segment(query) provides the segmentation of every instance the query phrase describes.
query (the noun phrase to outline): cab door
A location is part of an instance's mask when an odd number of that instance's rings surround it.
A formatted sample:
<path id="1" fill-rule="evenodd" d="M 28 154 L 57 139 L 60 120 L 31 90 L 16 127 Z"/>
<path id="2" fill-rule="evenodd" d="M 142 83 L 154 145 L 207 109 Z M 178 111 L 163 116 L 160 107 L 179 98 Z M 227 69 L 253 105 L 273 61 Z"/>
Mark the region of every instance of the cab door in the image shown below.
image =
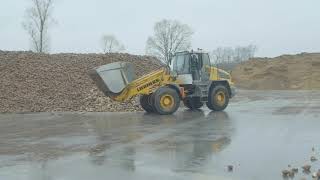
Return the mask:
<path id="1" fill-rule="evenodd" d="M 192 84 L 193 80 L 193 78 L 190 72 L 190 54 L 188 53 L 177 53 L 174 57 L 172 61 L 172 71 L 175 72 L 177 76 L 177 80 L 182 84 Z"/>
<path id="2" fill-rule="evenodd" d="M 201 58 L 202 63 L 201 74 L 201 81 L 209 81 L 210 75 L 210 73 L 209 68 L 211 67 L 210 60 L 208 53 L 202 53 Z"/>

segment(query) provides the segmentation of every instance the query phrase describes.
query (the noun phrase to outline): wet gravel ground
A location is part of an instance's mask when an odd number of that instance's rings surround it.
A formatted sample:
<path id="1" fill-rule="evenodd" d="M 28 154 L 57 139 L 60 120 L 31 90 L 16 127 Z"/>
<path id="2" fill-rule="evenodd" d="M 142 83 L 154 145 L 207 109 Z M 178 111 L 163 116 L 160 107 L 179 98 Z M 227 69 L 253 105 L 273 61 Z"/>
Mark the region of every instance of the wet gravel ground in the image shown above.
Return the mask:
<path id="1" fill-rule="evenodd" d="M 129 179 L 144 180 L 155 179 L 195 179 L 199 180 L 224 179 L 283 179 L 281 170 L 288 169 L 288 165 L 299 168 L 294 178 L 299 179 L 304 178 L 311 179 L 312 173 L 320 169 L 320 160 L 311 162 L 309 157 L 314 156 L 320 159 L 320 91 L 240 91 L 224 112 L 212 112 L 205 108 L 201 111 L 192 112 L 182 108 L 176 114 L 169 116 L 148 115 L 142 112 L 136 113 L 56 113 L 0 114 L 0 180 L 50 180 Z M 312 165 L 310 174 L 303 173 L 301 167 L 306 164 Z"/>

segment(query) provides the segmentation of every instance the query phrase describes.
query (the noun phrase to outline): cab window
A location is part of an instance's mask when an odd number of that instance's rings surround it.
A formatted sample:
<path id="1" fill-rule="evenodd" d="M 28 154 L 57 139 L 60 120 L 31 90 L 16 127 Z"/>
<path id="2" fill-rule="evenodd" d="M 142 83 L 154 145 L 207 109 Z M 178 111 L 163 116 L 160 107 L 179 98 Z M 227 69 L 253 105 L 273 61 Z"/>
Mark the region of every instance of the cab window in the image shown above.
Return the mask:
<path id="1" fill-rule="evenodd" d="M 172 70 L 177 72 L 179 74 L 186 74 L 190 73 L 189 68 L 190 70 L 190 56 L 187 54 L 179 54 L 175 56 L 174 57 L 172 63 L 173 64 L 172 69 Z"/>
<path id="2" fill-rule="evenodd" d="M 204 69 L 206 66 L 210 66 L 210 59 L 208 54 L 204 53 L 202 56 L 203 66 Z"/>

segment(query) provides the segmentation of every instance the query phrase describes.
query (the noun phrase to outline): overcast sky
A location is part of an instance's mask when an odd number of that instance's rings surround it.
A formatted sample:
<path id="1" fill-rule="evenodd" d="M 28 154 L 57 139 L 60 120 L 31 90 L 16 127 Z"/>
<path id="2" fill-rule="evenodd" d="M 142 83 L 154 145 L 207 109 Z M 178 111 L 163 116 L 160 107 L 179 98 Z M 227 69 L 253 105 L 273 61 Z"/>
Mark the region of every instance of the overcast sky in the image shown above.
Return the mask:
<path id="1" fill-rule="evenodd" d="M 50 30 L 51 48 L 51 53 L 62 52 L 101 52 L 100 39 L 103 34 L 113 34 L 125 45 L 127 52 L 135 54 L 144 54 L 147 37 L 152 34 L 154 23 L 164 18 L 178 20 L 191 26 L 195 33 L 192 40 L 194 49 L 201 48 L 209 51 L 219 46 L 232 46 L 254 44 L 258 46 L 258 56 L 277 56 L 283 54 L 292 54 L 302 52 L 320 52 L 320 0 L 156 0 L 55 0 L 53 15 L 58 23 Z M 30 50 L 28 36 L 21 26 L 26 9 L 30 4 L 30 0 L 1 0 L 0 11 L 0 50 Z"/>

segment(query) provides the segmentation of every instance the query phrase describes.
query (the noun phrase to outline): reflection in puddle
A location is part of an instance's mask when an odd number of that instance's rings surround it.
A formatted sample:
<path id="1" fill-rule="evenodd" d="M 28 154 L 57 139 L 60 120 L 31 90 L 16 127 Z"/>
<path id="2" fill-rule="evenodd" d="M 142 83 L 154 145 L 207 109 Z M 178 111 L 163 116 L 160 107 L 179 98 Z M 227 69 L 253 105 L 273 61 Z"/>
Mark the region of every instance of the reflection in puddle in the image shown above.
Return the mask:
<path id="1" fill-rule="evenodd" d="M 209 112 L 197 111 L 193 112 L 186 110 L 170 116 L 157 116 L 146 114 L 135 114 L 131 116 L 127 113 L 115 115 L 112 114 L 86 115 L 88 120 L 84 122 L 84 126 L 90 133 L 90 138 L 81 138 L 73 143 L 72 138 L 67 138 L 65 142 L 60 142 L 61 146 L 79 144 L 80 141 L 87 144 L 88 148 L 78 153 L 74 152 L 72 156 L 61 156 L 56 159 L 44 158 L 36 161 L 30 158 L 30 162 L 23 163 L 19 166 L 5 167 L 9 170 L 2 169 L 2 173 L 6 171 L 13 172 L 11 168 L 21 172 L 20 175 L 14 174 L 9 174 L 5 175 L 6 179 L 30 179 L 34 180 L 69 179 L 86 179 L 94 177 L 108 177 L 112 179 L 149 179 L 154 176 L 158 176 L 163 178 L 186 179 L 185 173 L 200 173 L 211 167 L 212 157 L 225 149 L 230 143 L 233 129 L 231 120 L 226 112 Z M 53 142 L 57 143 L 64 140 L 61 138 L 53 138 L 46 139 L 46 142 Z M 88 140 L 92 141 L 87 143 Z"/>
<path id="2" fill-rule="evenodd" d="M 153 115 L 145 114 L 135 121 L 131 121 L 130 124 L 121 122 L 116 122 L 110 119 L 102 119 L 96 120 L 95 125 L 97 136 L 97 141 L 101 143 L 94 149 L 89 154 L 92 161 L 95 165 L 100 165 L 111 164 L 124 170 L 133 171 L 136 169 L 136 161 L 151 165 L 157 161 L 164 161 L 164 167 L 176 172 L 182 171 L 191 172 L 199 172 L 204 167 L 214 154 L 218 153 L 231 143 L 231 136 L 234 130 L 230 118 L 226 112 L 211 112 L 207 114 L 202 111 L 187 111 L 182 112 L 177 115 L 165 116 L 157 116 L 156 120 Z M 105 143 L 109 141 L 110 132 L 114 136 L 121 137 L 121 139 L 129 143 L 125 145 L 119 144 L 114 144 L 113 147 Z M 121 128 L 121 131 L 113 132 L 114 127 Z M 160 159 L 151 159 L 155 156 L 163 157 Z M 147 156 L 153 156 L 150 160 Z"/>

